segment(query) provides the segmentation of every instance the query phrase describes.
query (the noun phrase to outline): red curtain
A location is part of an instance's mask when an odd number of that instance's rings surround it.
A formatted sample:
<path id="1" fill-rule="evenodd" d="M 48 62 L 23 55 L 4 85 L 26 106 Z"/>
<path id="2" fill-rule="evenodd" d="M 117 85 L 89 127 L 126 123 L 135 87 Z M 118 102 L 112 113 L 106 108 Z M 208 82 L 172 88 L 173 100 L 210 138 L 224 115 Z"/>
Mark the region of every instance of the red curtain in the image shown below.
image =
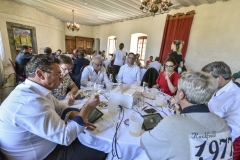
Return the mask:
<path id="1" fill-rule="evenodd" d="M 166 20 L 164 31 L 162 39 L 162 42 L 159 56 L 160 58 L 161 63 L 163 63 L 168 56 L 168 54 L 172 52 L 171 47 L 173 40 L 183 40 L 184 42 L 184 44 L 182 50 L 182 56 L 184 60 L 186 54 L 188 43 L 190 32 L 191 27 L 195 12 L 194 10 L 192 11 L 185 13 L 187 14 L 182 13 L 178 13 L 174 15 L 169 15 L 168 13 Z"/>

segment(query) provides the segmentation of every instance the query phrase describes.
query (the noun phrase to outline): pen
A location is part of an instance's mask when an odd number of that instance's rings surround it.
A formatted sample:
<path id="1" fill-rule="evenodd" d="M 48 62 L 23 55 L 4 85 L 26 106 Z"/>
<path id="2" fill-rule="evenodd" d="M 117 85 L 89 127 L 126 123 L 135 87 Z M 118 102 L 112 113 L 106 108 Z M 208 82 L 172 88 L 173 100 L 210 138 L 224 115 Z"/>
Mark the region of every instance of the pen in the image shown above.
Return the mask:
<path id="1" fill-rule="evenodd" d="M 146 107 L 142 108 L 142 111 L 148 107 L 149 106 L 144 106 Z"/>

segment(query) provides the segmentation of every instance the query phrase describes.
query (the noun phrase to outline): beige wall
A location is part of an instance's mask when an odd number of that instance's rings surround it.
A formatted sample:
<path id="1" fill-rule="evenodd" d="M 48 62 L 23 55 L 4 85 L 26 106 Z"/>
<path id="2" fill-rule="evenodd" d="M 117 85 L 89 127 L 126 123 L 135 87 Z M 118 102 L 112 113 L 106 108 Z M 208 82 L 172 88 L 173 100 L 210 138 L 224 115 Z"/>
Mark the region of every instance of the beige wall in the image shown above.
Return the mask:
<path id="1" fill-rule="evenodd" d="M 67 29 L 66 24 L 66 22 L 64 22 L 65 28 L 64 26 L 65 30 L 65 35 L 74 36 L 86 37 L 91 38 L 93 37 L 93 27 L 89 26 L 82 25 L 80 26 L 80 30 L 78 31 L 74 31 Z"/>
<path id="2" fill-rule="evenodd" d="M 100 50 L 107 50 L 108 37 L 113 35 L 117 37 L 117 47 L 122 41 L 125 45 L 124 51 L 130 52 L 131 35 L 135 33 L 142 33 L 148 35 L 148 41 L 146 53 L 146 57 L 152 56 L 158 56 L 162 39 L 162 36 L 166 18 L 166 14 L 157 16 L 116 23 L 108 25 L 103 25 L 94 27 L 82 25 L 80 31 L 74 32 L 66 29 L 65 23 L 53 17 L 26 6 L 19 5 L 10 1 L 0 0 L 0 32 L 1 30 L 7 59 L 11 58 L 6 23 L 7 21 L 27 25 L 34 26 L 36 31 L 38 50 L 39 54 L 43 52 L 43 48 L 47 46 L 51 47 L 54 51 L 59 48 L 65 51 L 65 35 L 80 36 L 87 37 L 100 38 Z M 174 14 L 180 12 L 187 12 L 193 10 L 196 12 L 193 23 L 190 36 L 186 59 L 186 65 L 188 69 L 200 70 L 202 66 L 212 61 L 221 60 L 229 64 L 233 72 L 239 71 L 239 67 L 238 63 L 240 60 L 238 48 L 240 40 L 240 32 L 239 28 L 240 24 L 240 5 L 239 0 L 231 0 L 226 2 L 221 1 L 216 3 L 197 6 L 198 7 L 192 6 L 170 11 L 169 14 Z"/>
<path id="3" fill-rule="evenodd" d="M 0 0 L 0 29 L 2 33 L 3 42 L 6 55 L 6 59 L 11 58 L 10 49 L 7 31 L 6 22 L 11 22 L 32 26 L 36 28 L 36 35 L 37 39 L 38 53 L 43 53 L 43 49 L 47 46 L 51 47 L 54 51 L 58 49 L 59 48 L 63 50 L 65 50 L 65 41 L 64 26 L 63 22 L 53 17 L 26 6 L 21 5 L 8 1 L 4 0 Z"/>
<path id="4" fill-rule="evenodd" d="M 185 13 L 192 10 L 196 12 L 192 26 L 186 58 L 186 65 L 188 69 L 200 70 L 204 65 L 210 62 L 219 60 L 224 61 L 229 64 L 233 72 L 240 71 L 239 66 L 240 56 L 238 49 L 240 42 L 240 5 L 239 0 L 229 0 L 231 1 L 224 2 L 220 1 L 216 3 L 203 5 L 197 7 L 193 6 L 170 11 L 169 14 L 173 14 L 181 12 Z M 116 23 L 108 25 L 104 25 L 93 27 L 93 34 L 94 38 L 100 38 L 100 49 L 107 50 L 107 43 L 108 37 L 113 35 L 117 37 L 117 47 L 122 41 L 125 45 L 124 51 L 130 52 L 131 34 L 136 33 L 142 33 L 147 34 L 148 38 L 146 53 L 146 57 L 151 56 L 149 55 L 158 56 L 159 54 L 166 17 L 166 15 L 157 15 L 157 16 Z"/>

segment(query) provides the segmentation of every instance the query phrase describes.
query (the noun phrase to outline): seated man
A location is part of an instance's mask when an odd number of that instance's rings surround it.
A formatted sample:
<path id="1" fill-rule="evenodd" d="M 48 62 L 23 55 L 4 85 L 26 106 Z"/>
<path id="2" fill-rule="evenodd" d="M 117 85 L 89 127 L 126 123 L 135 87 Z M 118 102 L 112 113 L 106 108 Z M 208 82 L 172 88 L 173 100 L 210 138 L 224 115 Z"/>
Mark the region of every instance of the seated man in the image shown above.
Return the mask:
<path id="1" fill-rule="evenodd" d="M 155 68 L 159 73 L 161 70 L 161 65 L 160 61 L 159 63 L 160 59 L 159 57 L 156 57 L 154 62 L 149 63 L 148 68 Z"/>
<path id="2" fill-rule="evenodd" d="M 49 47 L 45 47 L 44 50 L 44 54 L 51 55 L 52 53 L 52 49 Z"/>
<path id="3" fill-rule="evenodd" d="M 52 93 L 54 97 L 64 103 L 69 105 L 73 105 L 75 100 L 75 95 L 78 91 L 78 87 L 76 85 L 70 77 L 69 72 L 71 72 L 73 67 L 73 63 L 71 58 L 68 56 L 64 55 L 60 55 L 59 58 L 59 64 L 62 74 L 63 81 L 60 84 L 56 89 L 52 90 Z M 68 88 L 70 91 L 67 93 Z"/>
<path id="4" fill-rule="evenodd" d="M 21 46 L 21 51 L 17 56 L 15 60 L 17 73 L 19 75 L 25 75 L 25 67 L 30 60 L 33 56 L 29 53 L 29 47 L 30 46 L 25 45 Z"/>
<path id="5" fill-rule="evenodd" d="M 90 65 L 84 68 L 81 79 L 81 85 L 86 87 L 87 86 L 91 86 L 95 83 L 100 84 L 105 84 L 109 82 L 109 80 L 107 76 L 105 68 L 103 67 L 102 60 L 100 57 L 94 57 Z"/>
<path id="6" fill-rule="evenodd" d="M 231 132 L 232 140 L 234 143 L 234 160 L 237 152 L 238 152 L 238 156 L 240 159 L 240 150 L 236 148 L 240 147 L 240 135 L 240 89 L 237 85 L 232 82 L 231 77 L 231 70 L 229 66 L 223 62 L 213 62 L 209 64 L 208 64 L 202 68 L 202 71 L 205 72 L 210 75 L 217 79 L 218 83 L 218 89 L 214 95 L 212 97 L 208 104 L 209 108 L 209 110 L 224 119 L 228 126 Z"/>
<path id="7" fill-rule="evenodd" d="M 135 58 L 135 54 L 131 52 L 131 54 L 130 52 L 127 58 L 127 64 L 123 65 L 123 67 L 122 65 L 118 74 L 118 78 L 120 79 L 120 82 L 127 84 L 133 84 L 135 82 L 139 82 L 141 81 L 140 72 L 140 68 L 136 65 L 134 64 Z"/>
<path id="8" fill-rule="evenodd" d="M 26 81 L 15 88 L 5 100 L 0 107 L 0 150 L 10 159 L 17 159 L 21 160 L 34 159 L 44 159 L 48 160 L 59 159 L 84 160 L 88 159 L 101 160 L 105 153 L 87 147 L 83 145 L 76 139 L 78 135 L 82 133 L 87 126 L 94 130 L 94 125 L 88 122 L 87 117 L 91 110 L 99 104 L 99 96 L 97 95 L 91 97 L 81 109 L 80 113 L 56 100 L 51 93 L 51 90 L 57 88 L 60 83 L 62 76 L 59 65 L 59 60 L 51 56 L 42 54 L 33 57 L 26 67 L 26 73 L 27 77 Z M 69 118 L 71 121 L 66 122 Z"/>
<path id="9" fill-rule="evenodd" d="M 78 58 L 73 60 L 74 66 L 73 71 L 70 75 L 72 79 L 73 79 L 75 83 L 78 87 L 79 89 L 80 87 L 80 82 L 81 76 L 80 71 L 82 68 L 83 67 L 87 65 L 89 65 L 90 61 L 88 59 L 84 58 L 84 51 L 80 51 L 82 52 L 78 52 Z"/>
<path id="10" fill-rule="evenodd" d="M 141 138 L 141 145 L 150 159 L 157 160 L 164 160 L 169 159 L 179 160 L 202 159 L 215 159 L 215 155 L 219 160 L 221 155 L 226 159 L 231 159 L 231 154 L 232 144 L 229 130 L 225 122 L 220 117 L 209 111 L 207 104 L 213 94 L 217 89 L 217 81 L 211 77 L 199 72 L 185 72 L 179 80 L 177 94 L 172 101 L 177 108 L 180 106 L 182 110 L 180 114 L 175 115 L 171 115 L 165 118 L 152 130 L 143 134 Z M 220 149 L 221 148 L 226 146 L 226 149 Z M 219 148 L 219 150 L 215 149 Z"/>
<path id="11" fill-rule="evenodd" d="M 73 73 L 75 76 L 79 75 L 81 68 L 86 65 L 89 65 L 90 61 L 85 58 L 84 57 L 84 52 L 82 51 L 78 53 L 78 58 L 73 61 L 74 65 Z"/>
<path id="12" fill-rule="evenodd" d="M 61 55 L 62 51 L 59 49 L 54 53 L 52 53 L 52 57 L 53 56 L 57 58 Z"/>

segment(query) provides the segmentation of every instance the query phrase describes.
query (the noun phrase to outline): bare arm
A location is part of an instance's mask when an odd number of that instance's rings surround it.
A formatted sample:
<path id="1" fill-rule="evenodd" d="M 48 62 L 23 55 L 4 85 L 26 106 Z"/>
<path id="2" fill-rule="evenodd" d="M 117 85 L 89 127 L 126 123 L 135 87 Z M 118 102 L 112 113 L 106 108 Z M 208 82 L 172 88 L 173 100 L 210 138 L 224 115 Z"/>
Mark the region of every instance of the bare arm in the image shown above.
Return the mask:
<path id="1" fill-rule="evenodd" d="M 172 83 L 169 78 L 169 75 L 167 74 L 165 74 L 165 78 L 167 81 L 168 86 L 169 90 L 173 93 L 175 93 L 177 89 Z"/>

